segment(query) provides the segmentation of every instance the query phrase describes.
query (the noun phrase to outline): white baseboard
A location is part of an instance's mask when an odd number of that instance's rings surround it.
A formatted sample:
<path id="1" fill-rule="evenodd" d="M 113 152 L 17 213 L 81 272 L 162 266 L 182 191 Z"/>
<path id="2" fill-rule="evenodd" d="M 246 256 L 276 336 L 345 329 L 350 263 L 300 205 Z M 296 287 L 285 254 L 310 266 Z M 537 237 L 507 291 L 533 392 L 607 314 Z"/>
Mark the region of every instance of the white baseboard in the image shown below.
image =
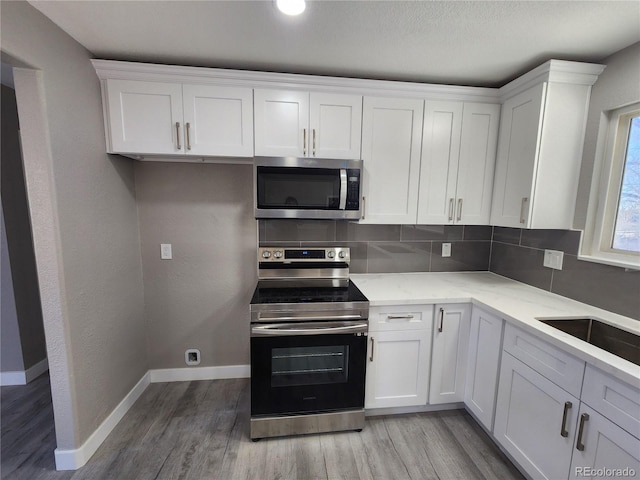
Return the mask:
<path id="1" fill-rule="evenodd" d="M 125 397 L 105 420 L 79 448 L 70 450 L 55 449 L 56 470 L 76 470 L 84 465 L 92 456 L 150 383 L 201 380 L 208 380 L 238 378 L 248 378 L 250 374 L 250 365 L 233 365 L 231 366 L 161 369 L 149 370 Z"/>
<path id="2" fill-rule="evenodd" d="M 0 386 L 25 385 L 39 376 L 48 370 L 48 359 L 44 357 L 44 359 L 24 371 L 16 371 L 0 372 Z"/>
<path id="3" fill-rule="evenodd" d="M 199 367 L 182 368 L 162 369 L 149 370 L 151 383 L 202 380 L 211 380 L 237 378 L 246 378 L 250 377 L 250 365 L 233 365 L 229 366 Z"/>
<path id="4" fill-rule="evenodd" d="M 27 383 L 26 378 L 26 371 L 8 371 L 6 372 L 0 372 L 0 386 L 24 385 Z"/>
<path id="5" fill-rule="evenodd" d="M 91 457 L 144 391 L 150 383 L 150 373 L 147 372 L 110 414 L 85 442 L 77 449 L 69 450 L 55 449 L 56 470 L 75 470 L 83 466 Z"/>
<path id="6" fill-rule="evenodd" d="M 26 380 L 27 384 L 44 373 L 49 369 L 48 363 L 48 359 L 45 357 L 44 359 L 29 368 L 25 372 Z"/>

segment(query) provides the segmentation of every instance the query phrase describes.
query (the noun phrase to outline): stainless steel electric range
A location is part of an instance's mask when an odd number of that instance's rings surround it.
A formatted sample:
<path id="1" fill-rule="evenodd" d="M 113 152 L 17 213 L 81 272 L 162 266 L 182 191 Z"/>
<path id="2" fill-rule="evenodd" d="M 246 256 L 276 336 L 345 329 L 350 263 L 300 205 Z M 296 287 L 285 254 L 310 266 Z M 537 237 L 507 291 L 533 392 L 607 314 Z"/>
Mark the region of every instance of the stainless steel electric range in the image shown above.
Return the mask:
<path id="1" fill-rule="evenodd" d="M 251 436 L 253 440 L 268 437 L 346 430 L 361 430 L 364 426 L 364 396 L 369 303 L 367 299 L 349 279 L 350 249 L 341 247 L 313 248 L 266 247 L 258 249 L 258 284 L 251 301 Z"/>

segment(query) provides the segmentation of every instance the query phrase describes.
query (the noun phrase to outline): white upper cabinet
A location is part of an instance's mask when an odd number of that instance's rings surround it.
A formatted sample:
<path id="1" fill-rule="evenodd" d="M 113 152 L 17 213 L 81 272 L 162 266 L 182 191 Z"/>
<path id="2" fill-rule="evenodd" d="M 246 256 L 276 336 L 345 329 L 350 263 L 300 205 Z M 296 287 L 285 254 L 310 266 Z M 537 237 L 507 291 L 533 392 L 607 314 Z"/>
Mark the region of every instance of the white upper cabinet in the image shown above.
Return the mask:
<path id="1" fill-rule="evenodd" d="M 489 224 L 492 189 L 499 120 L 499 104 L 480 104 L 449 101 L 426 101 L 423 132 L 417 224 Z"/>
<path id="2" fill-rule="evenodd" d="M 106 100 L 108 107 L 108 123 L 110 131 L 108 152 L 113 153 L 169 154 L 183 153 L 182 142 L 182 127 L 183 117 L 182 88 L 180 84 L 122 80 L 110 80 L 106 80 Z"/>
<path id="3" fill-rule="evenodd" d="M 423 109 L 424 102 L 418 99 L 400 98 L 365 97 L 363 111 L 362 146 L 362 155 L 364 172 L 363 195 L 363 223 L 416 224 L 417 213 Z"/>
<path id="4" fill-rule="evenodd" d="M 362 104 L 362 96 L 355 95 L 279 90 L 256 89 L 254 101 L 255 129 L 255 154 L 259 156 L 285 156 L 344 159 L 360 159 Z"/>
<path id="5" fill-rule="evenodd" d="M 108 79 L 104 82 L 107 107 L 108 151 L 114 153 L 148 155 L 225 156 L 249 157 L 253 155 L 252 89 L 209 85 L 183 85 L 179 83 L 169 83 Z"/>
<path id="6" fill-rule="evenodd" d="M 591 87 L 602 70 L 603 66 L 568 62 L 551 61 L 533 71 L 501 89 L 513 90 L 503 103 L 497 155 L 491 218 L 491 225 L 511 227 L 554 229 L 568 229 L 572 228 Z"/>
<path id="7" fill-rule="evenodd" d="M 252 90 L 247 88 L 240 88 L 205 85 L 183 85 L 183 93 L 186 154 L 195 155 L 241 156 L 249 157 L 253 156 L 253 127 Z"/>

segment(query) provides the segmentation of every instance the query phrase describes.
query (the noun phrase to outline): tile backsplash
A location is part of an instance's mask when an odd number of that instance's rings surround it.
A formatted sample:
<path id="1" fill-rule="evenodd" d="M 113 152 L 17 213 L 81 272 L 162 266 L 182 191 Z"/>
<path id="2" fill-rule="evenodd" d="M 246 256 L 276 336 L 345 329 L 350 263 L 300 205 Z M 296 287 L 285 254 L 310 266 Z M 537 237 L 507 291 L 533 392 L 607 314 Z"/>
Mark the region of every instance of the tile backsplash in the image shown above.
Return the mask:
<path id="1" fill-rule="evenodd" d="M 640 320 L 640 272 L 612 266 L 578 260 L 577 256 L 581 232 L 560 230 L 529 230 L 513 228 L 494 227 L 490 271 L 542 289 L 629 317 Z M 555 270 L 543 266 L 544 249 L 560 250 L 564 252 L 563 270 Z"/>
<path id="2" fill-rule="evenodd" d="M 350 247 L 352 256 L 351 269 L 353 273 L 441 272 L 450 271 L 489 271 L 573 299 L 640 320 L 640 272 L 611 266 L 577 260 L 581 232 L 561 230 L 536 230 L 483 226 L 436 225 L 370 225 L 344 221 L 292 220 L 270 220 L 259 220 L 259 246 L 281 245 L 309 247 L 321 245 L 337 245 Z M 554 270 L 543 266 L 544 248 L 564 251 L 563 271 Z M 451 257 L 441 257 L 442 245 L 445 241 L 452 244 Z"/>
<path id="3" fill-rule="evenodd" d="M 343 221 L 295 220 L 259 220 L 259 246 L 279 245 L 311 247 L 315 245 L 339 245 L 351 248 L 351 273 L 439 272 L 446 271 L 487 271 L 489 267 L 492 228 L 484 226 L 414 225 L 369 225 Z M 452 244 L 450 257 L 441 257 L 442 245 L 445 241 Z"/>

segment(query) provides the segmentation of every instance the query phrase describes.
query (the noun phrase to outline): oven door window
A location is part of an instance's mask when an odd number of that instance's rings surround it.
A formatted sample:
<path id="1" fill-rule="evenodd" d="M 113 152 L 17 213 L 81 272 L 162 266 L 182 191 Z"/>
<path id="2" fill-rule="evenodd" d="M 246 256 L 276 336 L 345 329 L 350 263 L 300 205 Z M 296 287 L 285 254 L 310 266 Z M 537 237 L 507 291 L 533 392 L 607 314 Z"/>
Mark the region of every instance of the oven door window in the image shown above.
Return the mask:
<path id="1" fill-rule="evenodd" d="M 257 167 L 257 207 L 263 209 L 314 209 L 335 210 L 339 209 L 341 183 L 340 176 L 340 170 L 332 169 L 281 167 Z"/>
<path id="2" fill-rule="evenodd" d="M 320 334 L 314 335 L 260 337 L 251 337 L 251 415 L 292 414 L 344 409 L 363 408 L 364 402 L 367 336 L 351 334 Z"/>
<path id="3" fill-rule="evenodd" d="M 280 348 L 272 348 L 271 353 L 271 387 L 281 387 L 305 385 L 318 385 L 342 383 L 346 383 L 348 379 L 348 367 L 349 347 L 344 345 L 333 345 L 329 346 L 290 347 Z"/>

